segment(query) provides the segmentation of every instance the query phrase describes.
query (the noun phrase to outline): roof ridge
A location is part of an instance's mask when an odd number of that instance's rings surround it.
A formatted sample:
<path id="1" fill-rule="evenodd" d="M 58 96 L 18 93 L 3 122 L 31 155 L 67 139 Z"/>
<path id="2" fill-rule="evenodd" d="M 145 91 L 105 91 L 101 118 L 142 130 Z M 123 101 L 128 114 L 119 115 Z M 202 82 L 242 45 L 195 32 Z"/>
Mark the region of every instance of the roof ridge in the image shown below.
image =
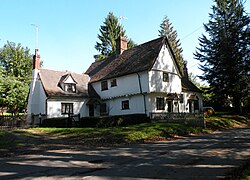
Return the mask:
<path id="1" fill-rule="evenodd" d="M 84 73 L 78 73 L 71 71 L 66 71 L 58 70 L 48 69 L 42 68 L 39 70 L 43 70 L 57 72 L 64 73 L 63 76 L 68 74 L 72 74 L 83 75 L 88 75 Z"/>

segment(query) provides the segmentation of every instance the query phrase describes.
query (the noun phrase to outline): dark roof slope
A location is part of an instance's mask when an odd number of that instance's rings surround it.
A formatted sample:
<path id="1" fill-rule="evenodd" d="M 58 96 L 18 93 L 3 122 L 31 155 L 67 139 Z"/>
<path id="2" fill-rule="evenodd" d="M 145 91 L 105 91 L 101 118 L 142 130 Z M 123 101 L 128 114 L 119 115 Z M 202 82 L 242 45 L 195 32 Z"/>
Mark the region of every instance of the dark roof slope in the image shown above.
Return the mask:
<path id="1" fill-rule="evenodd" d="M 182 89 L 185 93 L 185 90 L 187 92 L 188 91 L 192 91 L 202 93 L 202 91 L 195 85 L 190 81 L 189 81 L 187 77 L 184 77 L 181 79 Z"/>
<path id="2" fill-rule="evenodd" d="M 116 57 L 115 55 L 107 58 L 101 61 L 94 62 L 88 69 L 85 73 L 89 75 L 91 78 L 90 82 L 96 82 L 96 81 L 108 79 L 125 75 L 143 71 L 151 69 L 155 61 L 158 56 L 162 46 L 165 42 L 165 38 L 161 37 L 137 46 L 133 48 L 127 50 L 123 52 L 120 56 Z"/>
<path id="3" fill-rule="evenodd" d="M 89 76 L 85 74 L 79 74 L 71 72 L 59 71 L 44 69 L 40 69 L 40 71 L 39 75 L 45 91 L 46 95 L 51 97 L 52 96 L 59 96 L 78 97 L 87 97 L 88 95 L 88 86 Z M 76 83 L 76 93 L 71 93 L 63 91 L 58 85 L 58 84 L 62 77 L 66 77 L 69 73 L 70 74 Z"/>

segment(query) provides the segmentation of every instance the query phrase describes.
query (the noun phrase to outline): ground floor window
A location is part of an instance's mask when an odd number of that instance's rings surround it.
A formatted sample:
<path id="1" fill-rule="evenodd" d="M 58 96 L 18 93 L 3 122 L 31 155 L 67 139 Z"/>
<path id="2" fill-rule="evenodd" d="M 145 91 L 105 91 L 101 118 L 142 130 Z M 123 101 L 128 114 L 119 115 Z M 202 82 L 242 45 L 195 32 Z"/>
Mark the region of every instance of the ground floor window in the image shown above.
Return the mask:
<path id="1" fill-rule="evenodd" d="M 129 108 L 129 100 L 124 100 L 126 101 L 122 101 L 122 110 L 130 109 Z"/>
<path id="2" fill-rule="evenodd" d="M 61 103 L 61 114 L 73 114 L 73 103 Z"/>
<path id="3" fill-rule="evenodd" d="M 160 97 L 157 97 L 156 100 L 156 109 L 159 110 L 165 110 L 165 105 L 164 98 Z"/>

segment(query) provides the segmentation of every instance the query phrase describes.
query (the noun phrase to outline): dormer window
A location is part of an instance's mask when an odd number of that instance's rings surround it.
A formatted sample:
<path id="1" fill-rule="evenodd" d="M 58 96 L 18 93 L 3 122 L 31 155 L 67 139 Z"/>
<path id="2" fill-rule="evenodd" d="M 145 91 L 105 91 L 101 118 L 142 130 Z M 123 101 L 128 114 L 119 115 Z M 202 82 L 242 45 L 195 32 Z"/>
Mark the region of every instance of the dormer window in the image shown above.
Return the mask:
<path id="1" fill-rule="evenodd" d="M 71 74 L 66 74 L 62 76 L 59 82 L 59 84 L 58 84 L 61 89 L 65 92 L 72 93 L 76 93 L 76 85 L 77 83 L 74 79 Z"/>
<path id="2" fill-rule="evenodd" d="M 70 83 L 65 83 L 64 86 L 64 90 L 67 92 L 71 93 L 75 93 L 76 91 L 76 84 Z"/>

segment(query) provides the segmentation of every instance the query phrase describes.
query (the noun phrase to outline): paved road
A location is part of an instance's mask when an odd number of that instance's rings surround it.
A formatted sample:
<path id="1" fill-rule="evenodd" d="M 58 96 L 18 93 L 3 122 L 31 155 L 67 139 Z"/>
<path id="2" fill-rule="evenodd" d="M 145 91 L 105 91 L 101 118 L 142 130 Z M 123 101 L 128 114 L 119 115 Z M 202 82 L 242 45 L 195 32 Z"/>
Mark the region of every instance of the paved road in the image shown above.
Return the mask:
<path id="1" fill-rule="evenodd" d="M 137 145 L 109 148 L 104 147 L 93 149 L 66 148 L 60 149 L 52 149 L 37 154 L 19 155 L 16 157 L 0 158 L 0 179 L 92 179 L 215 179 L 227 177 L 232 171 L 241 166 L 249 160 L 250 156 L 250 127 L 245 127 L 212 134 L 182 138 L 174 141 L 164 142 L 149 143 Z"/>

